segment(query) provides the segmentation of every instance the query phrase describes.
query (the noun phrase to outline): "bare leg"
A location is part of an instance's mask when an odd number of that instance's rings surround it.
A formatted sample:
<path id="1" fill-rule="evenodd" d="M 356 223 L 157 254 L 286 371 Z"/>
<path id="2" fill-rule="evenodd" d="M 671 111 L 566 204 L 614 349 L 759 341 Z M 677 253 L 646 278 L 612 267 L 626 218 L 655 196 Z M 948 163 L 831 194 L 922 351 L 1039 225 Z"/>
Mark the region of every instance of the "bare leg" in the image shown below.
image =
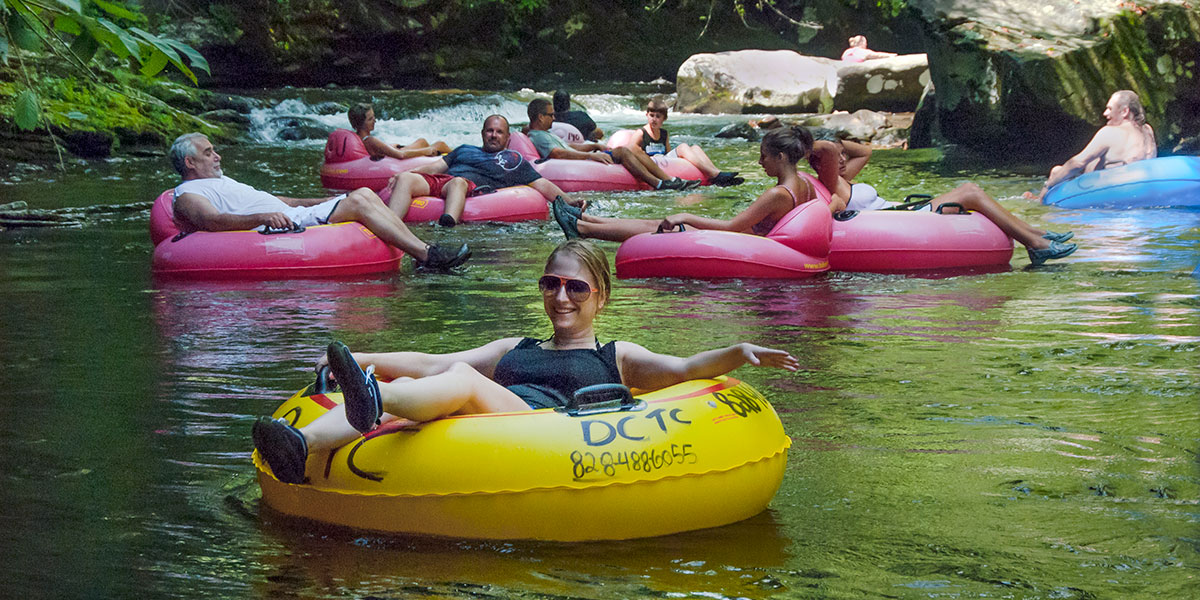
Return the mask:
<path id="1" fill-rule="evenodd" d="M 541 193 L 546 200 L 552 202 L 555 198 L 560 196 L 570 205 L 580 207 L 584 206 L 584 201 L 569 197 L 565 191 L 551 181 L 543 177 L 532 182 L 528 185 Z"/>
<path id="2" fill-rule="evenodd" d="M 1036 228 L 1021 220 L 1005 209 L 973 183 L 966 183 L 951 191 L 933 199 L 932 205 L 935 210 L 945 203 L 957 203 L 970 210 L 982 213 L 1008 235 L 1028 248 L 1041 249 L 1049 247 L 1050 241 L 1041 237 L 1047 232 Z"/>
<path id="3" fill-rule="evenodd" d="M 443 373 L 417 379 L 379 384 L 384 412 L 417 421 L 426 421 L 454 414 L 471 414 L 525 411 L 530 410 L 529 406 L 514 393 L 483 375 L 466 363 L 460 362 L 452 365 Z"/>
<path id="4" fill-rule="evenodd" d="M 576 221 L 577 229 L 582 237 L 621 242 L 641 233 L 656 232 L 661 220 L 605 218 L 585 214 Z"/>
<path id="5" fill-rule="evenodd" d="M 461 177 L 456 177 L 444 185 L 442 189 L 444 196 L 444 206 L 443 213 L 451 216 L 456 222 L 461 220 L 463 211 L 465 207 L 465 201 L 468 185 L 467 180 Z"/>
<path id="6" fill-rule="evenodd" d="M 402 220 L 409 210 L 413 197 L 429 195 L 430 189 L 428 183 L 423 177 L 414 173 L 405 172 L 397 174 L 388 182 L 392 190 L 388 206 L 393 213 Z"/>
<path id="7" fill-rule="evenodd" d="M 633 149 L 623 146 L 612 150 L 612 155 L 615 161 L 623 166 L 636 178 L 653 188 L 657 188 L 660 181 L 672 179 L 641 149 Z"/>
<path id="8" fill-rule="evenodd" d="M 368 188 L 360 188 L 351 192 L 338 205 L 330 216 L 330 222 L 345 222 L 354 221 L 359 222 L 383 241 L 408 253 L 416 260 L 424 262 L 427 258 L 427 245 L 408 229 L 399 216 L 389 209 L 375 193 Z"/>
<path id="9" fill-rule="evenodd" d="M 379 384 L 385 414 L 382 421 L 386 422 L 399 417 L 421 422 L 456 414 L 474 414 L 527 411 L 531 408 L 514 393 L 483 375 L 466 363 L 459 362 L 452 365 L 442 373 L 417 379 L 403 378 Z M 311 455 L 316 450 L 337 448 L 358 438 L 361 434 L 347 423 L 344 405 L 338 405 L 300 430 L 306 441 Z"/>
<path id="10" fill-rule="evenodd" d="M 450 146 L 443 141 L 437 141 L 432 144 L 433 148 L 442 154 L 448 154 L 453 150 Z"/>
<path id="11" fill-rule="evenodd" d="M 701 147 L 692 145 L 681 144 L 675 147 L 676 154 L 694 165 L 709 179 L 717 176 L 721 171 L 714 164 Z"/>

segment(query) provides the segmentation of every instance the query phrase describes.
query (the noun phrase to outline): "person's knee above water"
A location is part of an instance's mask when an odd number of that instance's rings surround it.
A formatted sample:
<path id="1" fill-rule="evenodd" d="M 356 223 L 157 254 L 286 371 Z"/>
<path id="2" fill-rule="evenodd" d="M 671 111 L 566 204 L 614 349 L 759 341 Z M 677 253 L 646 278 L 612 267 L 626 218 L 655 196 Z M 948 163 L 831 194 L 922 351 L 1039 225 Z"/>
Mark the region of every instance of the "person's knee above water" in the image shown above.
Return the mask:
<path id="1" fill-rule="evenodd" d="M 741 232 L 764 236 L 786 215 L 798 206 L 816 198 L 816 192 L 808 181 L 797 174 L 797 163 L 809 154 L 813 141 L 810 132 L 800 125 L 775 129 L 768 133 L 761 142 L 759 163 L 768 176 L 776 178 L 777 185 L 767 190 L 737 215 L 727 220 L 699 216 L 689 213 L 678 213 L 662 219 L 633 219 L 605 218 L 587 214 L 577 214 L 556 202 L 552 207 L 553 215 L 568 238 L 586 237 L 615 241 L 623 241 L 638 234 L 676 228 L 682 225 L 695 228 Z"/>
<path id="2" fill-rule="evenodd" d="M 571 110 L 571 102 L 569 93 L 561 89 L 555 91 L 552 97 L 556 121 L 569 124 L 579 130 L 584 139 L 580 141 L 598 141 L 604 137 L 604 132 L 584 110 Z"/>
<path id="3" fill-rule="evenodd" d="M 570 160 L 590 160 L 606 164 L 618 163 L 632 175 L 654 189 L 684 189 L 700 185 L 700 180 L 685 180 L 669 176 L 644 152 L 637 148 L 619 147 L 610 151 L 602 144 L 589 142 L 569 144 L 549 131 L 555 117 L 550 102 L 541 98 L 537 98 L 528 103 L 527 112 L 530 120 L 529 127 L 529 137 L 542 159 L 552 158 Z"/>
<path id="4" fill-rule="evenodd" d="M 787 352 L 744 343 L 682 357 L 655 353 L 633 342 L 616 341 L 600 344 L 593 323 L 610 298 L 609 262 L 603 251 L 587 242 L 576 240 L 562 244 L 551 253 L 540 280 L 528 282 L 540 291 L 553 334 L 547 338 L 517 337 L 503 338 L 472 349 L 448 354 L 428 354 L 419 352 L 353 353 L 338 341 L 330 345 L 327 355 L 318 361 L 318 370 L 327 363 L 344 394 L 344 403 L 299 430 L 282 421 L 261 417 L 252 428 L 255 447 L 279 480 L 289 483 L 303 483 L 308 455 L 348 444 L 381 422 L 399 417 L 422 422 L 451 415 L 523 411 L 562 406 L 580 388 L 604 382 L 652 391 L 688 380 L 717 377 L 745 364 L 795 370 L 799 363 Z"/>
<path id="5" fill-rule="evenodd" d="M 565 192 L 552 182 L 543 178 L 519 152 L 507 148 L 510 135 L 508 120 L 500 115 L 491 115 L 484 119 L 481 132 L 482 146 L 463 144 L 440 159 L 407 172 L 396 175 L 389 184 L 391 191 L 390 208 L 402 218 L 406 213 L 413 197 L 429 195 L 445 199 L 444 213 L 438 222 L 444 226 L 453 226 L 461 219 L 467 197 L 483 189 L 493 190 L 511 186 L 528 185 L 543 195 L 548 201 L 560 196 L 566 198 Z"/>
<path id="6" fill-rule="evenodd" d="M 1035 195 L 1026 193 L 1026 197 L 1041 199 L 1050 188 L 1087 172 L 1120 166 L 1157 157 L 1156 138 L 1152 127 L 1146 123 L 1145 110 L 1136 93 L 1129 90 L 1120 90 L 1111 95 L 1103 112 L 1106 123 L 1081 152 L 1062 164 L 1053 168 L 1039 193 Z"/>
<path id="7" fill-rule="evenodd" d="M 438 141 L 431 144 L 423 138 L 419 138 L 412 143 L 407 145 L 396 144 L 391 145 L 371 135 L 375 127 L 376 117 L 373 106 L 368 103 L 359 103 L 350 108 L 348 112 L 348 118 L 352 127 L 363 142 L 368 152 L 373 157 L 387 156 L 399 159 L 405 159 L 424 156 L 434 156 L 447 153 L 451 150 L 445 142 Z"/>
<path id="8" fill-rule="evenodd" d="M 1074 236 L 1071 232 L 1058 233 L 1037 228 L 1018 218 L 973 183 L 966 183 L 947 193 L 935 197 L 925 206 L 925 210 L 936 210 L 943 205 L 958 205 L 963 209 L 982 213 L 1006 234 L 1025 246 L 1032 264 L 1039 265 L 1050 259 L 1064 258 L 1076 251 L 1076 244 L 1066 242 Z M 861 188 L 859 184 L 852 184 L 850 180 L 860 172 L 871 156 L 871 149 L 863 144 L 837 139 L 816 141 L 809 159 L 810 165 L 817 174 L 819 180 L 831 193 L 830 210 L 835 214 L 844 210 L 878 210 L 888 208 L 896 204 L 883 201 L 876 196 L 874 188 Z M 852 204 L 856 199 L 860 204 Z M 948 206 L 948 210 L 958 210 Z M 855 198 L 856 187 L 859 191 Z"/>
<path id="9" fill-rule="evenodd" d="M 628 144 L 637 147 L 650 156 L 661 155 L 681 158 L 691 163 L 707 177 L 712 184 L 722 186 L 737 185 L 745 181 L 735 172 L 720 171 L 700 146 L 683 144 L 672 147 L 669 137 L 669 132 L 661 126 L 668 116 L 668 106 L 661 97 L 655 97 L 648 102 L 646 110 L 647 124 L 638 129 Z"/>
<path id="10" fill-rule="evenodd" d="M 175 189 L 173 205 L 174 218 L 181 231 L 233 231 L 259 228 L 286 229 L 342 222 L 359 222 L 386 243 L 403 250 L 428 269 L 447 269 L 460 265 L 470 257 L 470 251 L 465 244 L 454 250 L 424 243 L 391 211 L 373 191 L 363 188 L 331 198 L 295 198 L 276 196 L 224 176 L 220 156 L 206 136 L 199 133 L 189 133 L 176 138 L 168 153 L 171 163 L 184 181 Z"/>

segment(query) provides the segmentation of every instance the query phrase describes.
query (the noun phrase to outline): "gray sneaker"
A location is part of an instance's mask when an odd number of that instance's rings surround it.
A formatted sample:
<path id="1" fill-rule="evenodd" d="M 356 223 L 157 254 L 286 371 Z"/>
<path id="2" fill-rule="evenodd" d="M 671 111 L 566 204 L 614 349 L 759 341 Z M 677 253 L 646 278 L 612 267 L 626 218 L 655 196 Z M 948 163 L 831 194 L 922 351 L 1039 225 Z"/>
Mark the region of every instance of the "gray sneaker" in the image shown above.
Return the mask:
<path id="1" fill-rule="evenodd" d="M 447 249 L 437 245 L 430 245 L 427 249 L 427 257 L 425 261 L 418 261 L 417 265 L 419 269 L 434 271 L 447 271 L 463 264 L 470 258 L 471 252 L 467 244 L 462 244 L 456 251 Z"/>

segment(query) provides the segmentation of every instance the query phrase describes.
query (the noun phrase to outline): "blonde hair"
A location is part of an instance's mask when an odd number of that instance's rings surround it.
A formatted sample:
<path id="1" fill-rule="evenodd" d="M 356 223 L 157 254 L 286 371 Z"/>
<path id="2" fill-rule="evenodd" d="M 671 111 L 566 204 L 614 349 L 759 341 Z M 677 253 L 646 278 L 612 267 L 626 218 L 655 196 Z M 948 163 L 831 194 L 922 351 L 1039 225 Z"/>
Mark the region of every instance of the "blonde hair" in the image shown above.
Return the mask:
<path id="1" fill-rule="evenodd" d="M 610 296 L 611 286 L 609 271 L 609 263 L 605 252 L 597 246 L 587 241 L 580 239 L 572 239 L 561 244 L 552 251 L 547 260 L 546 265 L 547 270 L 552 262 L 561 254 L 570 255 L 579 261 L 592 277 L 596 283 L 600 296 L 600 300 L 606 302 Z"/>

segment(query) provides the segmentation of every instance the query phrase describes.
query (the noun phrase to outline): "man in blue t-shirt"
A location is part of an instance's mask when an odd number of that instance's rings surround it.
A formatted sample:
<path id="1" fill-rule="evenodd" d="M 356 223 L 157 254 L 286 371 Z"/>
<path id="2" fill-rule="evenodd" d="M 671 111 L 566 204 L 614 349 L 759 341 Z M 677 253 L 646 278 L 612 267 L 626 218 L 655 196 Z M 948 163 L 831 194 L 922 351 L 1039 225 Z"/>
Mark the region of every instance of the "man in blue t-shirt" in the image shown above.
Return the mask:
<path id="1" fill-rule="evenodd" d="M 444 213 L 438 221 L 442 226 L 452 227 L 461 219 L 466 197 L 484 188 L 495 189 L 526 184 L 537 190 L 550 202 L 561 195 L 567 203 L 575 205 L 557 185 L 542 177 L 520 153 L 507 148 L 510 135 L 508 121 L 502 115 L 491 115 L 485 119 L 482 131 L 482 147 L 467 145 L 460 146 L 439 160 L 395 176 L 389 185 L 393 186 L 390 203 L 391 209 L 403 219 L 414 196 L 433 196 L 445 199 Z"/>

